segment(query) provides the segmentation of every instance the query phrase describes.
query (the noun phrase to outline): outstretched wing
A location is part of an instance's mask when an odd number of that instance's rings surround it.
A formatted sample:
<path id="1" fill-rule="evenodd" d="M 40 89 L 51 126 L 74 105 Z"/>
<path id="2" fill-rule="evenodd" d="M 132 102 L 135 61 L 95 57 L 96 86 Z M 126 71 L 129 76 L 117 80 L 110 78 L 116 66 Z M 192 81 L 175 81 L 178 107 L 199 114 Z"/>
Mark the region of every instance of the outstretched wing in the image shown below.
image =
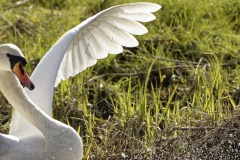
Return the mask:
<path id="1" fill-rule="evenodd" d="M 148 22 L 154 20 L 155 16 L 150 12 L 154 12 L 160 9 L 161 7 L 160 5 L 149 3 L 132 3 L 134 4 L 129 4 L 117 6 L 108 9 L 90 18 L 85 22 L 82 23 L 80 29 L 81 29 L 70 44 L 67 50 L 60 67 L 58 73 L 56 81 L 55 86 L 57 86 L 61 79 L 64 80 L 68 79 L 70 76 L 74 76 L 80 72 L 91 66 L 95 64 L 98 59 L 107 58 L 108 53 L 115 54 L 121 53 L 123 50 L 122 46 L 129 47 L 134 47 L 138 46 L 138 42 L 131 34 L 137 35 L 141 35 L 147 33 L 148 31 L 140 22 Z"/>
<path id="2" fill-rule="evenodd" d="M 75 76 L 75 75 L 96 63 L 98 59 L 107 58 L 108 53 L 117 54 L 122 52 L 123 50 L 122 46 L 130 47 L 134 47 L 138 45 L 138 41 L 131 34 L 140 35 L 147 33 L 147 29 L 141 24 L 138 22 L 148 22 L 154 20 L 155 16 L 151 13 L 158 10 L 162 7 L 157 4 L 141 2 L 142 3 L 135 3 L 115 6 L 101 12 L 92 17 L 89 18 L 74 28 L 65 33 L 43 58 L 38 65 L 32 74 L 31 79 L 34 83 L 36 87 L 33 91 L 26 90 L 27 94 L 35 104 L 51 116 L 52 114 L 52 103 L 54 86 L 57 86 L 61 80 L 67 79 L 71 76 Z M 23 138 L 29 136 L 26 132 L 32 135 L 35 134 L 42 134 L 30 124 L 15 111 L 10 128 L 10 134 Z"/>

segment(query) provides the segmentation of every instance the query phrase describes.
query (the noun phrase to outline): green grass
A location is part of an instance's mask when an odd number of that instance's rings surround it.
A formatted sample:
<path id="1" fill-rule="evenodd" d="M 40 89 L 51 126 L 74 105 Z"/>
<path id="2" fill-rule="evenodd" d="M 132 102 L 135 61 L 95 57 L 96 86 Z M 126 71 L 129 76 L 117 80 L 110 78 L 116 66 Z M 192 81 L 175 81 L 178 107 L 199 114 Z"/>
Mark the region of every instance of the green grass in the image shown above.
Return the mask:
<path id="1" fill-rule="evenodd" d="M 201 157 L 194 149 L 194 145 L 201 144 L 206 141 L 198 141 L 202 138 L 214 139 L 215 145 L 220 145 L 219 151 L 225 150 L 222 154 L 235 155 L 225 148 L 229 139 L 224 136 L 220 137 L 221 143 L 208 134 L 219 130 L 220 126 L 224 126 L 224 122 L 235 117 L 239 107 L 239 91 L 240 78 L 239 74 L 240 30 L 240 2 L 236 0 L 224 0 L 220 1 L 214 0 L 193 1 L 183 0 L 150 0 L 163 6 L 161 10 L 155 13 L 157 19 L 152 22 L 143 24 L 150 30 L 148 34 L 141 36 L 136 36 L 140 43 L 139 48 L 127 49 L 121 55 L 110 55 L 107 59 L 99 60 L 97 64 L 81 73 L 75 77 L 63 82 L 55 89 L 54 100 L 54 113 L 53 117 L 72 126 L 78 131 L 84 142 L 84 159 L 120 159 L 124 157 L 140 159 L 186 157 L 190 153 Z M 53 1 L 38 0 L 20 5 L 14 5 L 14 1 L 3 0 L 1 4 L 0 36 L 1 43 L 14 43 L 20 47 L 28 60 L 27 70 L 31 73 L 41 58 L 56 41 L 67 31 L 85 19 L 111 6 L 135 1 L 125 0 L 85 1 L 81 0 Z M 1 132 L 7 133 L 9 121 L 2 120 L 11 114 L 5 112 L 8 104 L 1 94 L 0 108 Z M 208 146 L 209 150 L 204 147 L 202 156 L 209 153 L 213 146 Z M 235 140 L 231 140 L 232 144 L 238 143 L 237 133 Z M 239 120 L 234 119 L 233 124 L 239 124 Z"/>

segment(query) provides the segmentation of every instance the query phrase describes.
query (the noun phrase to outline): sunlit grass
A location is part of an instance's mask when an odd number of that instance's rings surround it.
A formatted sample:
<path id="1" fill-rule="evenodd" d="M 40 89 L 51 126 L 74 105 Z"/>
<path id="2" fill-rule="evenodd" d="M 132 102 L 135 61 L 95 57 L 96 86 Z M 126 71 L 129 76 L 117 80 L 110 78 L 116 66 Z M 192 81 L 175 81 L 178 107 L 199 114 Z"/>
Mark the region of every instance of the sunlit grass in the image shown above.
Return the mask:
<path id="1" fill-rule="evenodd" d="M 140 43 L 139 48 L 131 49 L 126 48 L 122 55 L 110 55 L 107 59 L 99 60 L 97 64 L 81 73 L 75 77 L 61 83 L 55 90 L 54 99 L 54 113 L 53 117 L 74 127 L 82 137 L 84 142 L 84 159 L 119 159 L 125 156 L 142 158 L 158 157 L 157 147 L 169 146 L 172 156 L 182 152 L 190 143 L 186 139 L 192 137 L 196 134 L 189 131 L 186 135 L 180 130 L 173 130 L 172 127 L 214 127 L 218 125 L 226 118 L 230 117 L 233 111 L 239 109 L 239 88 L 240 81 L 238 64 L 240 48 L 240 16 L 240 2 L 236 0 L 231 1 L 225 0 L 220 1 L 214 0 L 197 1 L 181 0 L 150 0 L 163 6 L 161 10 L 155 13 L 157 19 L 152 22 L 143 24 L 150 30 L 148 34 L 141 36 L 136 36 Z M 28 60 L 27 70 L 31 73 L 41 58 L 48 50 L 65 32 L 89 17 L 111 6 L 131 2 L 137 2 L 137 0 L 95 1 L 72 0 L 59 2 L 39 0 L 33 3 L 29 2 L 15 7 L 12 2 L 6 0 L 1 3 L 0 39 L 2 43 L 14 43 L 20 47 Z M 171 146 L 166 139 L 179 138 L 178 145 Z M 0 130 L 6 132 L 8 125 L 3 125 Z M 153 57 L 165 58 L 164 61 Z M 165 59 L 179 60 L 179 62 L 167 60 Z M 227 63 L 232 65 L 222 66 Z M 184 140 L 180 138 L 186 136 Z M 1 101 L 2 105 L 6 104 Z"/>

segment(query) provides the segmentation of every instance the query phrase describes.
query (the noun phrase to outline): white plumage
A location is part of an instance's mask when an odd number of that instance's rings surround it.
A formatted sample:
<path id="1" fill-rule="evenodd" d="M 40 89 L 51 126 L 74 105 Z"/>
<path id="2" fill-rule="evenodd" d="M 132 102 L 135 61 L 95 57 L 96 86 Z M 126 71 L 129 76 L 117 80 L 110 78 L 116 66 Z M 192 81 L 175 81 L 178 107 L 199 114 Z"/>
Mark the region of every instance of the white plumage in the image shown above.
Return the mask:
<path id="1" fill-rule="evenodd" d="M 32 74 L 31 79 L 37 87 L 32 91 L 25 89 L 26 93 L 31 101 L 48 115 L 52 117 L 52 102 L 54 86 L 57 86 L 61 80 L 65 80 L 75 75 L 96 63 L 98 59 L 107 58 L 108 53 L 115 54 L 121 53 L 123 50 L 122 46 L 130 47 L 134 47 L 138 45 L 138 41 L 131 35 L 141 35 L 147 33 L 148 30 L 141 24 L 138 22 L 148 22 L 154 20 L 155 16 L 151 13 L 160 9 L 161 5 L 150 3 L 141 2 L 115 6 L 105 10 L 86 20 L 74 28 L 65 33 L 51 48 L 39 63 Z M 16 110 L 11 121 L 9 135 L 0 134 L 0 156 L 5 154 L 1 152 L 2 148 L 7 147 L 10 152 L 12 151 L 12 159 L 19 159 L 18 155 L 25 156 L 23 159 L 31 158 L 31 156 L 26 153 L 20 153 L 22 150 L 13 150 L 14 146 L 19 145 L 25 146 L 23 145 L 30 143 L 31 149 L 36 151 L 41 150 L 43 145 L 49 145 L 46 147 L 58 147 L 63 150 L 73 146 L 66 146 L 68 143 L 63 142 L 75 137 L 55 137 L 55 145 L 48 144 L 48 139 L 46 139 L 46 131 L 53 128 L 49 128 L 48 121 L 45 122 L 45 129 L 40 131 L 36 125 L 35 126 L 31 124 Z M 58 121 L 52 119 L 48 120 L 57 124 L 61 124 Z M 69 159 L 67 155 L 62 155 L 62 159 Z M 58 130 L 52 132 L 57 134 Z M 74 159 L 79 159 L 79 157 L 75 157 Z M 64 130 L 65 125 L 62 126 Z M 54 155 L 56 153 L 49 153 Z"/>
<path id="2" fill-rule="evenodd" d="M 55 85 L 56 87 L 62 78 L 64 80 L 69 78 L 70 76 L 74 76 L 80 72 L 91 66 L 95 64 L 97 59 L 107 58 L 108 53 L 115 54 L 121 53 L 123 50 L 122 46 L 129 47 L 134 47 L 138 46 L 138 41 L 130 34 L 141 35 L 146 33 L 149 31 L 144 26 L 136 21 L 144 22 L 148 22 L 154 20 L 155 16 L 150 12 L 154 12 L 160 9 L 160 6 L 155 4 L 149 3 L 132 3 L 134 4 L 129 4 L 117 6 L 112 7 L 106 10 L 101 12 L 94 16 L 88 19 L 73 29 L 78 32 L 68 48 L 60 66 L 60 67 Z"/>

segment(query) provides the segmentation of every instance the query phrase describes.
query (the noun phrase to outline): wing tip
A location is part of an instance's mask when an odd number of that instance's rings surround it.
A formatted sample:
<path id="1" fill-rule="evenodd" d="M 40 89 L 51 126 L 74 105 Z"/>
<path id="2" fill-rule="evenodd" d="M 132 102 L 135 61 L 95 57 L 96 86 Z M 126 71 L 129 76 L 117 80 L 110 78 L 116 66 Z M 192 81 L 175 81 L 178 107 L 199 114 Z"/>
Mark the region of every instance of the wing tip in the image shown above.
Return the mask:
<path id="1" fill-rule="evenodd" d="M 152 12 L 155 12 L 161 9 L 163 7 L 160 5 L 155 3 L 151 3 L 153 6 Z"/>

